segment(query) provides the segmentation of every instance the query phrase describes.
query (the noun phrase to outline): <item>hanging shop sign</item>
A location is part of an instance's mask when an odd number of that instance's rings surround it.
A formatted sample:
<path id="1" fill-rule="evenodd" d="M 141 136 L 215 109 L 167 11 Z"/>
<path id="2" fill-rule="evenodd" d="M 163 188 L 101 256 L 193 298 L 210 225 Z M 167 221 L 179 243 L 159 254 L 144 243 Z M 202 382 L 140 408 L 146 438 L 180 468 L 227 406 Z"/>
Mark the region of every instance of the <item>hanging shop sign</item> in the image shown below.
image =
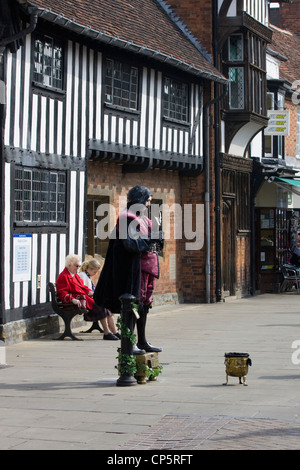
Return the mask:
<path id="1" fill-rule="evenodd" d="M 264 129 L 265 135 L 282 136 L 290 135 L 289 134 L 290 112 L 283 110 L 268 110 L 268 116 L 269 118 L 268 127 Z"/>

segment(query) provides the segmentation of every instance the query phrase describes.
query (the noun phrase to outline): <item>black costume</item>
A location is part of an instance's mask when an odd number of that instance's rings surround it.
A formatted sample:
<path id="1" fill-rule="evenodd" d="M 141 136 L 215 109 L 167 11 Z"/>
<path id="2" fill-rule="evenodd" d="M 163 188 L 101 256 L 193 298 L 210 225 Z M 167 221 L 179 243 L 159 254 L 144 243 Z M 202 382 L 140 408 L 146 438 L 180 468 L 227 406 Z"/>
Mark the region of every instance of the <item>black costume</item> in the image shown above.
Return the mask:
<path id="1" fill-rule="evenodd" d="M 136 303 L 139 307 L 138 312 L 140 317 L 137 321 L 138 347 L 141 350 L 135 348 L 133 353 L 150 352 L 159 352 L 162 348 L 157 348 L 149 344 L 146 339 L 145 330 L 147 314 L 151 305 L 142 303 L 141 292 L 142 264 L 142 257 L 149 253 L 153 253 L 153 247 L 158 241 L 156 236 L 155 240 L 151 238 L 151 223 L 147 217 L 142 215 L 137 209 L 145 209 L 145 205 L 147 201 L 151 196 L 151 192 L 146 188 L 142 186 L 136 186 L 129 191 L 127 208 L 120 215 L 111 236 L 103 268 L 94 293 L 94 299 L 97 304 L 109 310 L 114 313 L 120 313 L 121 305 L 119 298 L 122 294 L 128 293 L 132 295 L 136 298 Z M 156 255 L 157 265 L 157 274 L 155 268 L 152 274 L 158 278 L 158 259 Z M 135 206 L 133 211 L 129 210 Z"/>

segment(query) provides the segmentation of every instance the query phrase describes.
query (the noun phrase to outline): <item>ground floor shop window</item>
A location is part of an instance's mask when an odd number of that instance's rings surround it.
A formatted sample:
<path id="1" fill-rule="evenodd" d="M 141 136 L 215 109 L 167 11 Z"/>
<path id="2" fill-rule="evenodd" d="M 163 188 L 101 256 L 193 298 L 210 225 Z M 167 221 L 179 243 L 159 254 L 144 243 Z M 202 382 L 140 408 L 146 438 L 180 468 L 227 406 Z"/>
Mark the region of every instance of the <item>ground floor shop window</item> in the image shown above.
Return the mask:
<path id="1" fill-rule="evenodd" d="M 257 243 L 258 267 L 260 272 L 265 272 L 278 271 L 282 264 L 289 262 L 291 251 L 300 239 L 300 210 L 291 210 L 275 208 L 259 208 L 257 211 Z"/>

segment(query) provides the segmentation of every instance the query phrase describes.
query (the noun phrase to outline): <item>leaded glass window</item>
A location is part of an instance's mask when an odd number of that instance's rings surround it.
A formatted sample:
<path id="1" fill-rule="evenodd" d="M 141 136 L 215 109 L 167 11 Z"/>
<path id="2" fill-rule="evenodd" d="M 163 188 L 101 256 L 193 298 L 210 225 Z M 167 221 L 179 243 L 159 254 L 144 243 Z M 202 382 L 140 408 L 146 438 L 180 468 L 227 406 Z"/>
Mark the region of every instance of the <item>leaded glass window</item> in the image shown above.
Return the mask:
<path id="1" fill-rule="evenodd" d="M 244 109 L 244 67 L 229 67 L 230 90 L 230 109 Z"/>
<path id="2" fill-rule="evenodd" d="M 128 64 L 114 60 L 108 59 L 106 60 L 105 83 L 105 102 L 109 104 L 135 110 L 137 109 L 138 101 L 138 69 Z"/>
<path id="3" fill-rule="evenodd" d="M 164 81 L 163 90 L 163 116 L 169 118 L 174 119 L 179 121 L 188 122 L 188 85 L 184 83 L 165 77 Z"/>
<path id="4" fill-rule="evenodd" d="M 34 81 L 45 86 L 61 89 L 63 88 L 63 52 L 62 45 L 51 37 L 38 35 L 34 42 Z"/>
<path id="5" fill-rule="evenodd" d="M 242 61 L 243 59 L 243 36 L 241 35 L 233 35 L 229 37 L 229 60 L 232 61 Z"/>
<path id="6" fill-rule="evenodd" d="M 15 222 L 65 222 L 66 196 L 66 174 L 62 172 L 53 171 L 31 168 L 16 167 L 15 172 Z"/>

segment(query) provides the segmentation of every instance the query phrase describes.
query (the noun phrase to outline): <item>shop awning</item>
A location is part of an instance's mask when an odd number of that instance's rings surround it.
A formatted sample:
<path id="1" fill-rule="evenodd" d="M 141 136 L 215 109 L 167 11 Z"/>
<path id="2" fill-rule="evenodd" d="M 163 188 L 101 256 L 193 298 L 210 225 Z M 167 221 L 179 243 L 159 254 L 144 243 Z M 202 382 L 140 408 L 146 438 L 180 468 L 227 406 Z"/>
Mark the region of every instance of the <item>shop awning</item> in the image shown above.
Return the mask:
<path id="1" fill-rule="evenodd" d="M 275 183 L 276 183 L 280 186 L 284 186 L 286 190 L 285 184 L 290 186 L 288 189 L 296 194 L 300 196 L 300 179 L 292 178 L 285 178 L 275 177 Z"/>

